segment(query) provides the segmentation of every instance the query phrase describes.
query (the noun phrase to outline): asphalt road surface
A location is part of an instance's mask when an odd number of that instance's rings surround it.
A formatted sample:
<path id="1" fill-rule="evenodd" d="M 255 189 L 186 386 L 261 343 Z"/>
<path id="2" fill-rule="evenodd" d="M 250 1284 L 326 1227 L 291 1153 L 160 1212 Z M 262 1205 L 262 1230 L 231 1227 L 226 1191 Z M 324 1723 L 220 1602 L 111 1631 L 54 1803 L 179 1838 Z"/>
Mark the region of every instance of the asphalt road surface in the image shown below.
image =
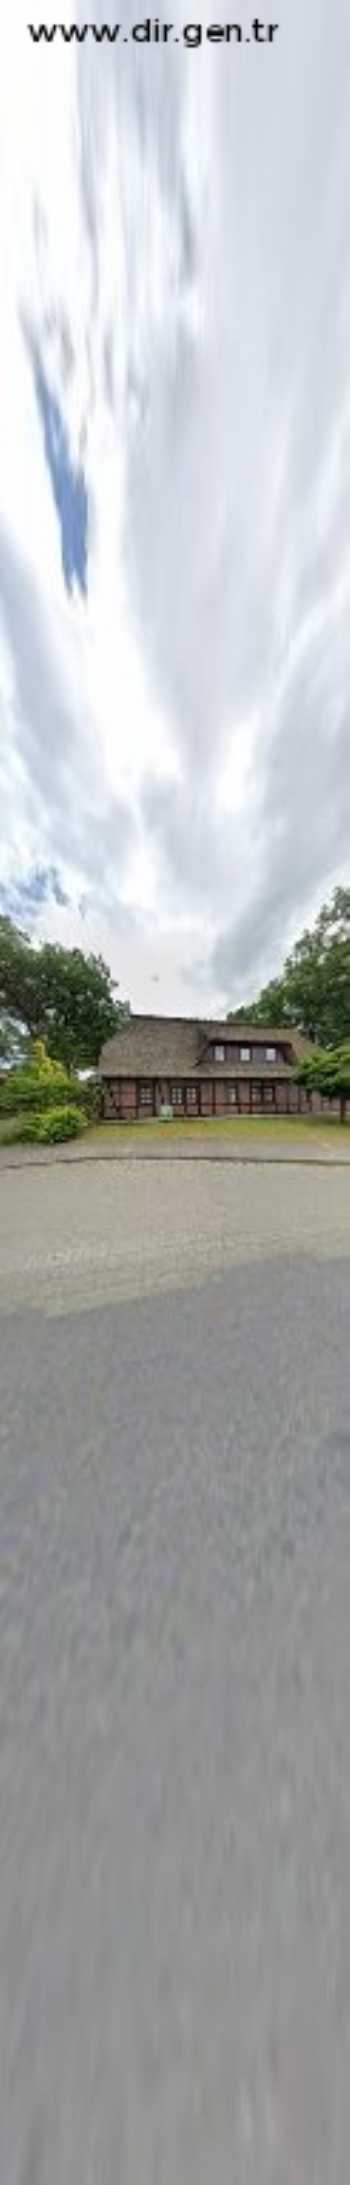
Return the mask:
<path id="1" fill-rule="evenodd" d="M 72 1202 L 72 1259 L 61 1268 L 69 1201 L 32 1199 L 33 1176 L 22 1202 L 23 1282 L 19 1286 L 19 1180 L 3 1179 L 15 1196 L 2 1201 L 3 1276 L 8 1262 L 7 1308 L 1 1315 L 1 1676 L 0 2175 L 5 2185 L 348 2185 L 350 2137 L 350 1377 L 349 1182 L 343 1182 L 343 1228 L 334 1175 L 310 1180 L 318 1202 L 293 1201 L 279 1176 L 281 1236 L 274 1211 L 269 1252 L 262 1250 L 267 1201 L 256 1198 L 256 1235 L 251 1214 L 252 1172 L 230 1200 L 231 1244 L 220 1261 L 223 1213 L 208 1181 L 209 1206 L 180 1287 L 169 1247 L 169 1288 L 164 1277 L 164 1179 L 150 1171 L 155 1198 L 146 1297 L 140 1295 L 140 1258 L 132 1281 L 133 1187 L 122 1201 L 128 1296 L 120 1295 L 120 1255 L 114 1296 L 100 1298 L 105 1199 L 94 1199 L 95 1273 L 91 1238 L 87 1305 L 78 1286 L 77 1201 Z M 183 1217 L 185 1239 L 200 1217 L 187 1173 Z M 40 1228 L 45 1271 L 34 1307 L 35 1224 Z M 82 1235 L 87 1188 L 85 1170 L 80 1182 Z M 211 1233 L 212 1267 L 202 1245 Z"/>

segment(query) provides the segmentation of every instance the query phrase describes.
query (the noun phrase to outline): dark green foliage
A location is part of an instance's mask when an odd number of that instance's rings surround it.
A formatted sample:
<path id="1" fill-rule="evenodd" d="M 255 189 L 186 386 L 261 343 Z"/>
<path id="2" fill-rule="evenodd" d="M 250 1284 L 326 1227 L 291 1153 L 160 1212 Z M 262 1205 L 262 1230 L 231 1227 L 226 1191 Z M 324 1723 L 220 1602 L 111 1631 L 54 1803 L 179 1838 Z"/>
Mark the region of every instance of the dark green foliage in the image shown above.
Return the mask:
<path id="1" fill-rule="evenodd" d="M 90 1123 L 101 1121 L 103 1114 L 103 1091 L 101 1083 L 98 1079 L 94 1079 L 84 1085 L 75 1086 L 74 1095 L 74 1100 L 79 1100 L 79 1105 Z"/>
<path id="2" fill-rule="evenodd" d="M 116 985 L 102 957 L 86 956 L 78 949 L 66 950 L 56 944 L 45 943 L 37 948 L 8 918 L 0 917 L 0 1020 L 11 1018 L 11 1026 L 18 1026 L 20 1035 L 28 1034 L 31 1039 L 45 1040 L 48 1053 L 67 1068 L 82 1069 L 97 1066 L 102 1045 L 116 1030 L 128 1010 L 115 1000 Z"/>
<path id="3" fill-rule="evenodd" d="M 71 1072 L 49 1057 L 44 1042 L 33 1042 L 24 1064 L 7 1071 L 0 1083 L 0 1116 L 9 1115 L 16 1116 L 24 1112 L 44 1113 L 48 1108 L 69 1104 L 79 1107 L 89 1121 L 99 1121 L 103 1107 L 102 1087 L 99 1079 L 92 1077 L 83 1083 Z"/>
<path id="4" fill-rule="evenodd" d="M 28 1046 L 28 1036 L 20 1030 L 19 1023 L 12 1019 L 9 1013 L 3 1009 L 0 1009 L 0 1069 L 5 1065 L 14 1065 L 25 1060 Z"/>
<path id="5" fill-rule="evenodd" d="M 62 1069 L 47 1076 L 32 1064 L 8 1071 L 0 1085 L 0 1114 L 17 1114 L 35 1109 L 43 1112 L 52 1105 L 54 1100 L 56 1105 L 67 1103 L 67 1099 L 73 1095 L 76 1100 L 76 1079 Z"/>
<path id="6" fill-rule="evenodd" d="M 296 1026 L 324 1049 L 350 1042 L 350 890 L 339 886 L 334 891 L 331 901 L 323 906 L 312 930 L 306 929 L 285 962 L 281 976 L 263 989 L 255 1004 L 249 1004 L 230 1014 L 229 1021 L 247 1021 L 261 1025 Z"/>
<path id="7" fill-rule="evenodd" d="M 296 1021 L 291 1008 L 288 1004 L 285 981 L 281 978 L 272 981 L 263 990 L 255 1003 L 245 1004 L 235 1011 L 229 1012 L 227 1021 L 234 1023 L 249 1023 L 264 1027 L 281 1026 L 285 1023 L 289 1025 Z"/>
<path id="8" fill-rule="evenodd" d="M 14 1135 L 16 1139 L 20 1136 L 21 1142 L 36 1142 L 40 1144 L 52 1144 L 74 1138 L 82 1134 L 87 1127 L 86 1117 L 74 1105 L 51 1108 L 44 1114 L 34 1113 L 22 1119 L 20 1130 L 15 1129 Z"/>
<path id="9" fill-rule="evenodd" d="M 317 1049 L 311 1058 L 301 1066 L 297 1074 L 297 1081 L 311 1091 L 315 1089 L 331 1100 L 336 1099 L 340 1102 L 341 1121 L 345 1121 L 347 1101 L 350 1097 L 350 1041 L 339 1048 Z"/>
<path id="10" fill-rule="evenodd" d="M 40 1125 L 39 1138 L 41 1143 L 53 1143 L 79 1137 L 87 1128 L 87 1119 L 80 1109 L 72 1105 L 66 1105 L 65 1107 L 48 1110 L 46 1114 L 40 1118 Z"/>

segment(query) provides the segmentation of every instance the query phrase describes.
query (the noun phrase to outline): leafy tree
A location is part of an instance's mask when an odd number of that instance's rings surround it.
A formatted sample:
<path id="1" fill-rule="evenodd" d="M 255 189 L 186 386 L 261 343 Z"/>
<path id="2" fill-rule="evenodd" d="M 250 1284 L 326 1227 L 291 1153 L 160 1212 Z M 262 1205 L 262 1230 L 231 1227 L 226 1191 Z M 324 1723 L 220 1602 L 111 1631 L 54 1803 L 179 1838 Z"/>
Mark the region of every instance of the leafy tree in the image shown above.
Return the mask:
<path id="1" fill-rule="evenodd" d="M 72 1087 L 77 1086 L 78 1096 L 80 1089 L 79 1082 L 65 1069 L 64 1065 L 49 1058 L 42 1041 L 34 1041 L 28 1056 L 24 1061 L 7 1070 L 0 1085 L 0 1113 L 14 1114 L 38 1107 L 41 1111 L 56 1101 L 62 1102 L 72 1097 Z"/>
<path id="2" fill-rule="evenodd" d="M 311 1058 L 301 1065 L 297 1073 L 297 1081 L 309 1091 L 316 1090 L 331 1100 L 337 1098 L 340 1102 L 340 1115 L 342 1124 L 346 1119 L 347 1101 L 350 1097 L 350 1042 L 338 1048 L 316 1050 Z"/>
<path id="3" fill-rule="evenodd" d="M 31 1042 L 30 1057 L 30 1067 L 45 1081 L 50 1080 L 50 1086 L 65 1079 L 67 1073 L 62 1065 L 48 1055 L 44 1041 L 38 1039 Z"/>
<path id="4" fill-rule="evenodd" d="M 262 991 L 256 1003 L 245 1004 L 238 1010 L 229 1012 L 227 1021 L 241 1023 L 247 1022 L 262 1026 L 289 1024 L 294 1021 L 287 999 L 284 979 L 272 980 Z"/>
<path id="5" fill-rule="evenodd" d="M 101 956 L 86 955 L 79 949 L 66 950 L 56 944 L 45 943 L 34 948 L 30 940 L 8 917 L 0 919 L 0 1018 L 5 1012 L 18 1029 L 32 1039 L 44 1041 L 49 1055 L 69 1068 L 81 1069 L 96 1066 L 104 1043 L 117 1030 L 127 1011 L 127 1006 L 115 1001 L 117 982 L 113 981 L 108 967 Z"/>
<path id="6" fill-rule="evenodd" d="M 0 1011 L 0 1072 L 4 1065 L 16 1064 L 25 1059 L 28 1045 L 28 1041 L 25 1032 L 21 1031 L 20 1026 L 4 1011 Z"/>
<path id="7" fill-rule="evenodd" d="M 306 929 L 285 961 L 281 977 L 271 982 L 261 993 L 256 1002 L 230 1015 L 229 1021 L 249 1021 L 261 1024 L 295 1025 L 323 1048 L 344 1045 L 350 1038 L 350 890 L 339 886 L 334 891 L 330 902 L 322 906 L 313 929 Z"/>

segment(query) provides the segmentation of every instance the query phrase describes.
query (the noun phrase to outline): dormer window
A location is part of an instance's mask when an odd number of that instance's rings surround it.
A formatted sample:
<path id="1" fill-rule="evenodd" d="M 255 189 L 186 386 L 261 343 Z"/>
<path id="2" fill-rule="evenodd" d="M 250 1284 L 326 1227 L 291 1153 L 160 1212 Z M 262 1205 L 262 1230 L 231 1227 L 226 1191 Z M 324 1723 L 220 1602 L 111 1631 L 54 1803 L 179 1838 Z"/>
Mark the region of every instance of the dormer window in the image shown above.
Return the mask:
<path id="1" fill-rule="evenodd" d="M 243 1063 L 249 1063 L 251 1060 L 251 1050 L 250 1046 L 241 1046 L 240 1051 L 240 1061 Z"/>
<path id="2" fill-rule="evenodd" d="M 215 1061 L 220 1063 L 224 1063 L 225 1059 L 225 1049 L 223 1045 L 215 1045 L 215 1049 L 214 1051 L 215 1057 Z"/>
<path id="3" fill-rule="evenodd" d="M 266 1061 L 270 1063 L 276 1063 L 276 1050 L 275 1046 L 266 1046 Z"/>

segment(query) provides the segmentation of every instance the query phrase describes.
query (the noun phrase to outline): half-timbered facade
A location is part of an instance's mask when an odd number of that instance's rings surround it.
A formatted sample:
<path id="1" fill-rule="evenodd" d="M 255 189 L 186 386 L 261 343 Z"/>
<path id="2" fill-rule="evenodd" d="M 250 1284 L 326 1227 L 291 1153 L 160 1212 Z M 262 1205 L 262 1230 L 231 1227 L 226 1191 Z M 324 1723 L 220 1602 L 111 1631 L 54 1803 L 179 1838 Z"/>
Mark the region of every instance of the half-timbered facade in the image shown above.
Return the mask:
<path id="1" fill-rule="evenodd" d="M 100 1074 L 103 1086 L 105 1118 L 129 1122 L 164 1115 L 194 1119 L 246 1115 L 297 1114 L 322 1109 L 321 1095 L 307 1094 L 296 1082 L 297 1067 L 313 1048 L 294 1030 L 266 1029 L 219 1020 L 183 1019 L 134 1015 L 105 1046 L 100 1057 Z"/>

